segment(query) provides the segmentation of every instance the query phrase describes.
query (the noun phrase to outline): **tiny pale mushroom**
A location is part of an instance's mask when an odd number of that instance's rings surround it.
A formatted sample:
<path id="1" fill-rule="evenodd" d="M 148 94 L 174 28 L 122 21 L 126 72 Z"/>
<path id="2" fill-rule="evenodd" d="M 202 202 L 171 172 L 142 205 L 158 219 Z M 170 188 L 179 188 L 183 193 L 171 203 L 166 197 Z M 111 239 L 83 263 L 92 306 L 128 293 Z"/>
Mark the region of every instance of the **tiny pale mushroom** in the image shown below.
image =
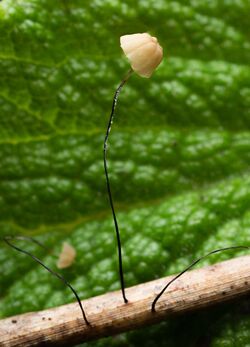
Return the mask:
<path id="1" fill-rule="evenodd" d="M 128 59 L 130 63 L 132 68 L 136 73 L 142 77 L 149 78 L 157 67 L 161 62 L 163 58 L 163 50 L 158 42 L 157 38 L 152 36 L 147 33 L 138 33 L 136 34 L 125 35 L 120 37 L 120 45 L 124 53 Z"/>
<path id="2" fill-rule="evenodd" d="M 76 251 L 73 246 L 68 243 L 69 242 L 64 242 L 62 248 L 59 258 L 57 262 L 57 267 L 60 269 L 62 269 L 70 267 L 73 263 L 75 259 L 76 255 Z"/>

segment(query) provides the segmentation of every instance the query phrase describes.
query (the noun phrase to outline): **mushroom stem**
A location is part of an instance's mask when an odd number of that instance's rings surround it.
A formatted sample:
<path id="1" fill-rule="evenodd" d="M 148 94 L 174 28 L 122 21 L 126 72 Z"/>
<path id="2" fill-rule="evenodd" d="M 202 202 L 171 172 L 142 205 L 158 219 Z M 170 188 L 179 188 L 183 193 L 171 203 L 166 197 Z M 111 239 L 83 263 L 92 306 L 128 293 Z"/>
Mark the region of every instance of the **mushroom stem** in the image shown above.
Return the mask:
<path id="1" fill-rule="evenodd" d="M 57 278 L 67 286 L 73 293 L 80 307 L 82 314 L 84 320 L 87 325 L 90 326 L 90 324 L 87 318 L 80 299 L 76 291 L 71 285 L 63 276 L 56 272 L 51 269 L 46 265 L 38 258 L 31 253 L 14 245 L 11 241 L 14 240 L 24 240 L 35 243 L 36 244 L 45 249 L 47 248 L 43 245 L 43 244 L 31 237 L 25 236 L 7 236 L 3 238 L 3 239 L 7 245 L 16 250 L 17 251 L 29 256 L 44 268 L 50 273 Z"/>
<path id="2" fill-rule="evenodd" d="M 168 282 L 160 292 L 160 293 L 156 295 L 155 299 L 153 301 L 151 308 L 151 312 L 155 312 L 156 311 L 155 308 L 157 302 L 163 294 L 168 287 L 180 277 L 198 263 L 209 256 L 213 254 L 225 251 L 244 249 L 250 249 L 250 247 L 246 246 L 229 246 L 231 247 L 226 247 L 214 250 L 202 256 L 194 261 L 187 267 L 183 270 L 177 275 Z"/>
<path id="3" fill-rule="evenodd" d="M 125 303 L 129 302 L 128 301 L 125 294 L 125 287 L 123 271 L 122 258 L 121 240 L 120 235 L 119 228 L 115 212 L 112 195 L 109 178 L 108 172 L 107 159 L 107 152 L 109 135 L 111 130 L 112 125 L 116 107 L 119 95 L 123 86 L 127 82 L 134 70 L 130 69 L 116 90 L 114 96 L 112 105 L 111 112 L 107 127 L 104 143 L 103 149 L 104 153 L 104 168 L 108 195 L 114 223 L 116 233 L 117 245 L 118 254 L 119 268 L 119 272 L 121 288 L 123 298 Z"/>

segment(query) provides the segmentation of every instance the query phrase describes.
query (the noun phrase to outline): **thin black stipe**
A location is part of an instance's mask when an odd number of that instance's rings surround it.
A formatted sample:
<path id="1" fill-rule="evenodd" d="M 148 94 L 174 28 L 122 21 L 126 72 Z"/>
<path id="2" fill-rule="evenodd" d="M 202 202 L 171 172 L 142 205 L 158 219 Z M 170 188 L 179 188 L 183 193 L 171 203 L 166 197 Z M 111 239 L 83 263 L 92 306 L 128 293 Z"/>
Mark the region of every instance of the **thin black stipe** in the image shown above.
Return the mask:
<path id="1" fill-rule="evenodd" d="M 223 251 L 238 249 L 250 249 L 250 247 L 246 246 L 230 246 L 232 247 L 227 247 L 219 249 L 212 251 L 201 257 L 196 260 L 192 263 L 186 268 L 176 276 L 169 282 L 167 284 L 155 298 L 153 301 L 151 308 L 151 311 L 152 313 L 156 311 L 155 308 L 157 302 L 162 295 L 169 286 L 181 276 L 199 262 L 205 258 L 213 254 Z"/>
<path id="2" fill-rule="evenodd" d="M 16 250 L 29 256 L 43 267 L 49 272 L 64 283 L 67 287 L 69 287 L 75 296 L 78 303 L 80 307 L 83 317 L 84 320 L 89 327 L 90 323 L 87 319 L 80 299 L 77 293 L 73 287 L 70 284 L 63 276 L 52 270 L 47 266 L 38 258 L 32 254 L 16 246 L 9 241 L 14 240 L 25 240 L 30 241 L 36 244 L 45 249 L 47 248 L 43 245 L 43 244 L 36 240 L 31 237 L 23 236 L 5 236 L 3 240 L 11 247 Z"/>
<path id="3" fill-rule="evenodd" d="M 27 236 L 6 236 L 5 238 L 4 236 L 4 241 L 14 239 L 19 240 L 30 241 L 38 245 L 42 248 L 46 250 L 48 250 L 46 246 L 39 241 L 31 237 Z"/>
<path id="4" fill-rule="evenodd" d="M 107 150 L 108 140 L 112 125 L 114 116 L 115 114 L 115 109 L 117 104 L 118 98 L 122 88 L 132 74 L 133 70 L 131 69 L 127 74 L 118 87 L 115 92 L 113 100 L 111 112 L 108 124 L 104 141 L 103 149 L 104 153 L 104 168 L 106 180 L 107 190 L 109 198 L 110 205 L 112 212 L 115 229 L 116 233 L 118 253 L 119 265 L 119 272 L 122 295 L 125 303 L 129 302 L 128 301 L 125 295 L 125 288 L 123 270 L 122 261 L 122 257 L 121 242 L 119 229 L 117 220 L 114 207 L 109 179 L 107 163 Z"/>

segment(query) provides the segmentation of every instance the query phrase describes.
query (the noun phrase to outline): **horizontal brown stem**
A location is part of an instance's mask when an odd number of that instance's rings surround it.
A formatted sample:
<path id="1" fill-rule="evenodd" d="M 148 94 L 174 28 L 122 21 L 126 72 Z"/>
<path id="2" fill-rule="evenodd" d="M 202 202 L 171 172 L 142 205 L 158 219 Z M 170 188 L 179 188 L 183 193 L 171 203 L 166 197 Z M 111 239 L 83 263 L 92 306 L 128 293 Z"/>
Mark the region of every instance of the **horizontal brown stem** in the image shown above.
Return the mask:
<path id="1" fill-rule="evenodd" d="M 87 326 L 82 317 L 79 307 L 76 303 L 38 312 L 28 313 L 5 319 L 0 321 L 0 347 L 29 346 L 71 346 L 75 344 L 116 334 L 160 321 L 171 315 L 206 307 L 225 301 L 230 300 L 250 292 L 250 256 L 244 256 L 186 273 L 169 287 L 160 299 L 156 306 L 156 312 L 151 313 L 151 305 L 155 296 L 173 276 L 167 277 L 132 287 L 127 289 L 128 303 L 124 304 L 120 291 L 113 292 L 89 299 L 82 302 L 91 326 Z"/>

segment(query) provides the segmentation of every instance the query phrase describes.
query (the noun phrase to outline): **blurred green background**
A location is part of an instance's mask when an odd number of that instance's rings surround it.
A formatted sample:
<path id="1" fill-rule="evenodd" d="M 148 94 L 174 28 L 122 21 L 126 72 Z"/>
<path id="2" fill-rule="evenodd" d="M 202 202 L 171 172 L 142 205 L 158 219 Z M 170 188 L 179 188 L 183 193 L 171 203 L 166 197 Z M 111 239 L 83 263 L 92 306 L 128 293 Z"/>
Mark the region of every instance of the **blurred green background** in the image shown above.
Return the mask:
<path id="1" fill-rule="evenodd" d="M 126 286 L 132 285 L 179 271 L 197 257 L 216 248 L 239 244 L 250 245 L 250 66 L 250 0 L 133 1 L 99 0 L 3 0 L 0 6 L 0 235 L 20 234 L 34 235 L 52 249 L 49 256 L 32 244 L 22 243 L 23 247 L 39 256 L 49 265 L 54 267 L 63 242 L 67 240 L 76 248 L 77 256 L 75 263 L 63 273 L 83 298 L 119 288 L 115 234 L 107 197 L 102 160 L 102 143 L 115 89 L 130 67 L 119 46 L 120 35 L 138 32 L 148 32 L 157 37 L 164 50 L 164 60 L 150 80 L 133 75 L 122 92 L 110 138 L 109 155 L 110 179 L 122 237 Z M 94 346 L 181 346 L 245 347 L 250 345 L 249 303 L 247 299 L 237 303 L 169 320 L 153 327 L 93 343 Z M 0 242 L 0 317 L 61 305 L 74 300 L 71 293 L 30 259 L 15 252 Z M 214 256 L 200 266 L 247 253 L 235 251 Z"/>

